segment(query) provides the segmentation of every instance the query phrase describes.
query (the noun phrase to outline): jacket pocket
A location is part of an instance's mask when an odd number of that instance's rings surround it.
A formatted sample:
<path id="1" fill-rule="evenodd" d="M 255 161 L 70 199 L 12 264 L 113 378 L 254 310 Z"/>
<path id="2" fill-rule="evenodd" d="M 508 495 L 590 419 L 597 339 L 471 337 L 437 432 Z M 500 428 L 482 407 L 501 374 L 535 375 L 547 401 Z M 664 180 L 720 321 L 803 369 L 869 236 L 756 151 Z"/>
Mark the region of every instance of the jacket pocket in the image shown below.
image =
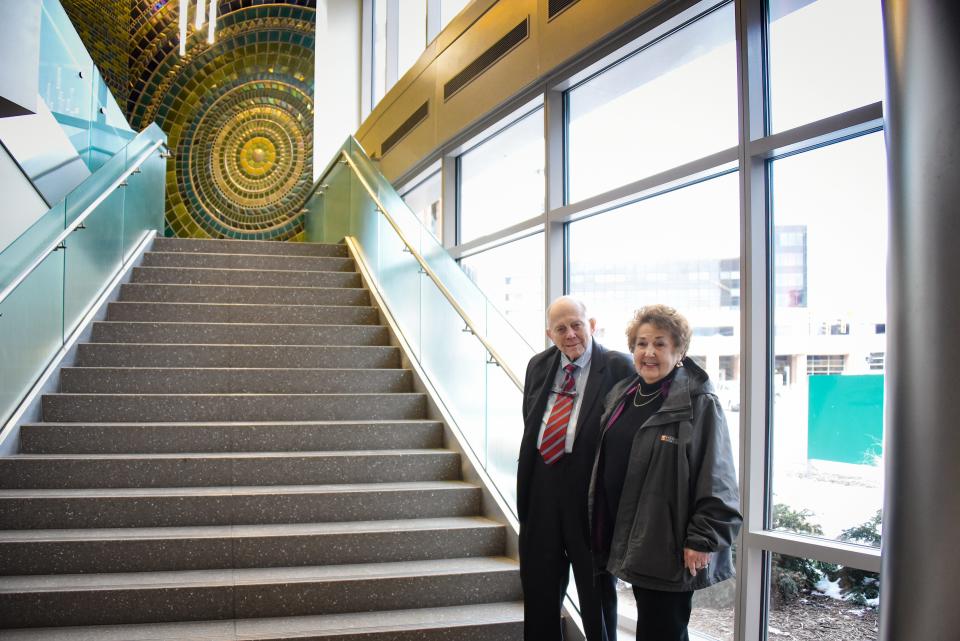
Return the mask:
<path id="1" fill-rule="evenodd" d="M 683 566 L 674 526 L 673 511 L 671 504 L 664 496 L 656 494 L 648 494 L 641 497 L 638 503 L 624 557 L 623 566 L 626 571 L 632 574 L 647 576 L 664 581 L 677 582 L 683 580 Z"/>

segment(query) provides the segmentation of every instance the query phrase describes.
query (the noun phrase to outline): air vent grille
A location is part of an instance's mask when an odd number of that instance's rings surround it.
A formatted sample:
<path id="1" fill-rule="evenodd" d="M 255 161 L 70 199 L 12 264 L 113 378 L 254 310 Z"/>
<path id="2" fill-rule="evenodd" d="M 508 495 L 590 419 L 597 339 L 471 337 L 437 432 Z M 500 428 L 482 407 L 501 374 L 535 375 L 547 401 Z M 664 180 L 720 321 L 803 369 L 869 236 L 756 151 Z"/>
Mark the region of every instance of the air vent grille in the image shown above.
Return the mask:
<path id="1" fill-rule="evenodd" d="M 397 128 L 394 132 L 384 139 L 381 145 L 381 157 L 397 144 L 417 126 L 427 118 L 429 111 L 429 101 L 425 101 L 420 107 Z"/>
<path id="2" fill-rule="evenodd" d="M 548 0 L 548 20 L 551 20 L 569 7 L 576 3 L 579 0 Z"/>
<path id="3" fill-rule="evenodd" d="M 444 85 L 444 101 L 448 100 L 461 89 L 493 65 L 529 37 L 529 15 L 509 32 L 448 81 Z"/>

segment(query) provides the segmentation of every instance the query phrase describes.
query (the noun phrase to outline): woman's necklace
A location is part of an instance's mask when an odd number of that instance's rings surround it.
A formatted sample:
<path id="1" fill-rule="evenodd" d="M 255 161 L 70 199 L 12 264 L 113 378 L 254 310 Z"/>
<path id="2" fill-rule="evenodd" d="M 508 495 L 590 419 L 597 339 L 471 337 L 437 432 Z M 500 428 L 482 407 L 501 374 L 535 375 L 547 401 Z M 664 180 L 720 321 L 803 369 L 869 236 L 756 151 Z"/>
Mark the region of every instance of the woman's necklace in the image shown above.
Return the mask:
<path id="1" fill-rule="evenodd" d="M 655 392 L 648 394 L 642 393 L 640 384 L 638 385 L 636 391 L 633 401 L 634 407 L 642 407 L 651 403 L 661 394 L 662 388 L 658 388 Z M 640 399 L 645 399 L 647 400 L 640 401 Z"/>

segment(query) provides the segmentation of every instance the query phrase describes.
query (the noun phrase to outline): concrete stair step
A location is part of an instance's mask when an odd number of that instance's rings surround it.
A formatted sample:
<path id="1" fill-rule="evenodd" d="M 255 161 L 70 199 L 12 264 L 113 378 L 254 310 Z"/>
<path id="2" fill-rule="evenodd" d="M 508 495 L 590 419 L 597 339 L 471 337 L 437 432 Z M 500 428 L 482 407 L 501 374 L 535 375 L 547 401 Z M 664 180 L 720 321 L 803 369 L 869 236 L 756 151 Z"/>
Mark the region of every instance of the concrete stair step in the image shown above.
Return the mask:
<path id="1" fill-rule="evenodd" d="M 0 531 L 0 576 L 25 575 L 169 571 L 214 569 L 310 566 L 410 561 L 433 559 L 493 556 L 503 552 L 505 541 L 504 525 L 481 517 L 450 517 L 446 518 L 324 523 L 187 527 Z"/>
<path id="2" fill-rule="evenodd" d="M 346 257 L 348 253 L 345 245 L 316 243 L 212 239 L 156 238 L 150 250 L 168 252 L 280 255 L 285 256 L 323 256 Z"/>
<path id="3" fill-rule="evenodd" d="M 247 269 L 197 268 L 179 267 L 134 267 L 131 282 L 139 283 L 250 286 L 334 287 L 341 288 L 358 288 L 363 285 L 359 273 L 339 271 L 307 271 Z"/>
<path id="4" fill-rule="evenodd" d="M 377 369 L 398 368 L 400 364 L 400 350 L 390 346 L 325 346 L 303 345 L 219 345 L 173 344 L 97 343 L 83 343 L 78 346 L 76 365 L 80 367 L 216 367 L 267 368 L 336 368 Z"/>
<path id="5" fill-rule="evenodd" d="M 93 323 L 92 342 L 115 343 L 155 343 L 174 344 L 188 342 L 192 344 L 288 345 L 388 345 L 390 337 L 388 328 L 380 325 L 330 325 L 223 323 L 149 322 L 97 321 Z"/>
<path id="6" fill-rule="evenodd" d="M 460 474 L 460 455 L 450 450 L 399 450 L 363 450 L 327 452 L 205 453 L 148 454 L 22 455 L 0 458 L 0 487 L 10 489 L 120 488 L 279 485 L 307 485 L 345 483 L 409 482 L 458 479 Z"/>
<path id="7" fill-rule="evenodd" d="M 374 325 L 379 323 L 379 314 L 375 308 L 363 306 L 307 305 L 288 305 L 177 303 L 153 302 L 110 302 L 108 306 L 107 321 L 180 322 L 231 323 L 292 324 L 322 325 L 327 324 L 353 324 Z"/>
<path id="8" fill-rule="evenodd" d="M 144 253 L 143 267 L 200 268 L 258 270 L 356 272 L 355 262 L 349 257 L 293 256 L 258 254 L 233 254 L 189 252 L 170 252 L 153 250 Z"/>
<path id="9" fill-rule="evenodd" d="M 0 619 L 5 627 L 70 626 L 336 614 L 516 601 L 521 597 L 517 562 L 504 556 L 347 565 L 167 572 L 21 576 L 0 578 Z"/>
<path id="10" fill-rule="evenodd" d="M 443 431 L 440 421 L 413 420 L 406 421 L 316 422 L 162 423 L 44 423 L 24 424 L 21 428 L 21 452 L 28 454 L 227 452 L 300 451 L 335 451 L 370 449 L 430 449 L 442 447 Z"/>
<path id="11" fill-rule="evenodd" d="M 44 395 L 42 402 L 43 421 L 55 422 L 179 422 L 230 421 L 391 420 L 425 419 L 427 406 L 425 393 L 408 393 L 282 394 L 97 394 L 61 393 Z"/>
<path id="12" fill-rule="evenodd" d="M 356 288 L 293 287 L 231 286 L 219 285 L 172 285 L 141 283 L 129 283 L 121 285 L 119 300 L 129 302 L 167 302 L 254 304 L 367 306 L 371 303 L 367 290 Z"/>
<path id="13" fill-rule="evenodd" d="M 523 641 L 523 604 L 519 601 L 496 603 L 333 615 L 155 624 L 7 630 L 3 633 L 4 641 L 181 641 L 185 639 L 211 641 L 272 641 L 285 640 L 321 641 Z"/>
<path id="14" fill-rule="evenodd" d="M 465 482 L 452 480 L 390 483 L 339 483 L 330 485 L 186 487 L 166 488 L 48 489 L 0 489 L 0 530 L 47 529 L 169 527 L 257 524 L 277 524 L 473 516 L 479 512 L 481 496 L 481 488 Z"/>
<path id="15" fill-rule="evenodd" d="M 412 390 L 413 375 L 409 370 L 393 369 L 227 368 L 151 368 L 70 367 L 60 369 L 60 393 L 152 394 L 283 394 L 406 393 Z"/>

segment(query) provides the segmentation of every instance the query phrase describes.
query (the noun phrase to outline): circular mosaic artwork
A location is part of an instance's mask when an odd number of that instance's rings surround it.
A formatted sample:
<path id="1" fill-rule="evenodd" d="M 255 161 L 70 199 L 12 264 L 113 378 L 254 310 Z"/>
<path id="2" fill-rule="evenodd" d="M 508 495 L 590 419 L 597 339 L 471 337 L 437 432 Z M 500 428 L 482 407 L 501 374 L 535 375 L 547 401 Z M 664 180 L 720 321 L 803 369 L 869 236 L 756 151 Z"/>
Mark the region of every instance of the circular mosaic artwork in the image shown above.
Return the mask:
<path id="1" fill-rule="evenodd" d="M 303 232 L 302 207 L 312 182 L 313 81 L 315 16 L 314 0 L 301 0 L 264 4 L 249 0 L 220 0 L 215 44 L 206 43 L 206 29 L 190 29 L 186 56 L 179 56 L 175 3 L 168 3 L 140 21 L 142 56 L 135 57 L 133 74 L 145 79 L 131 90 L 129 105 L 134 125 L 142 127 L 155 120 L 167 134 L 173 155 L 168 162 L 166 223 L 168 236 L 290 240 Z"/>

